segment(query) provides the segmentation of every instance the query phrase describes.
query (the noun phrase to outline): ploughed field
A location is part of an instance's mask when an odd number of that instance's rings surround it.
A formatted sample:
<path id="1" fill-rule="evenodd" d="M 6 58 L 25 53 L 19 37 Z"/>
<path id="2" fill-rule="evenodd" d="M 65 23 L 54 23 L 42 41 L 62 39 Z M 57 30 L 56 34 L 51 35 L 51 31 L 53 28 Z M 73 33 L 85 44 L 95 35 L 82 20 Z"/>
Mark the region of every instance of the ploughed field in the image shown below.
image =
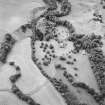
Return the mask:
<path id="1" fill-rule="evenodd" d="M 31 17 L 30 21 L 26 24 L 22 25 L 11 33 L 7 33 L 2 36 L 0 42 L 0 105 L 105 105 L 105 48 L 104 15 L 104 5 L 105 5 L 104 1 L 97 2 L 96 0 L 90 1 L 86 0 L 85 2 L 82 0 L 78 1 L 72 0 L 71 1 L 67 0 L 43 0 L 44 6 L 33 9 L 31 13 Z"/>

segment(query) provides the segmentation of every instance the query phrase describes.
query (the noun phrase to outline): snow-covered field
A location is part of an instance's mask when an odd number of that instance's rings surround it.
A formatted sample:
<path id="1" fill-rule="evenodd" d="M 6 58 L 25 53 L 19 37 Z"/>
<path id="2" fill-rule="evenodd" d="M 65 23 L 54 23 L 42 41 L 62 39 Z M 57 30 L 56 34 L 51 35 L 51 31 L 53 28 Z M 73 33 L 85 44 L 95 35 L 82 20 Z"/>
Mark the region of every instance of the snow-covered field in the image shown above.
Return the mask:
<path id="1" fill-rule="evenodd" d="M 28 105 L 22 101 L 19 100 L 16 96 L 11 93 L 11 88 L 12 84 L 9 80 L 10 76 L 15 74 L 16 72 L 16 68 L 12 66 L 8 65 L 10 64 L 8 63 L 13 61 L 17 64 L 14 66 L 18 66 L 21 68 L 21 72 L 22 76 L 16 84 L 23 93 L 27 95 L 30 95 L 34 100 L 42 105 L 67 105 L 61 96 L 50 82 L 46 77 L 42 75 L 41 71 L 39 69 L 35 64 L 32 59 L 32 53 L 31 40 L 30 35 L 31 37 L 32 33 L 31 29 L 27 29 L 25 33 L 23 31 L 22 33 L 21 25 L 27 24 L 35 15 L 36 18 L 39 12 L 43 12 L 46 8 L 36 9 L 34 8 L 41 7 L 45 7 L 45 4 L 41 1 L 43 0 L 0 0 L 0 44 L 4 39 L 4 34 L 8 32 L 12 34 L 13 36 L 17 41 L 12 49 L 12 50 L 7 59 L 7 63 L 5 64 L 0 63 L 0 105 Z M 95 90 L 95 92 L 100 93 L 100 91 L 97 82 L 90 66 L 89 60 L 88 59 L 88 55 L 86 52 L 82 51 L 80 53 L 76 54 L 72 52 L 74 50 L 73 43 L 66 40 L 65 42 L 65 39 L 69 36 L 67 33 L 67 29 L 63 29 L 62 27 L 58 27 L 57 31 L 58 37 L 59 40 L 63 39 L 61 43 L 56 42 L 58 41 L 53 40 L 49 42 L 43 41 L 37 41 L 34 46 L 36 50 L 35 55 L 38 60 L 42 64 L 43 64 L 43 60 L 42 60 L 49 52 L 54 53 L 57 58 L 52 59 L 50 65 L 46 67 L 45 65 L 42 66 L 44 71 L 49 75 L 58 79 L 61 78 L 69 88 L 72 92 L 70 92 L 75 94 L 80 102 L 84 102 L 88 103 L 85 105 L 99 105 L 93 98 L 92 96 L 85 91 L 85 89 L 80 88 L 76 88 L 69 84 L 66 79 L 62 76 L 63 72 L 58 70 L 57 71 L 55 66 L 61 64 L 61 66 L 65 67 L 68 73 L 69 73 L 74 77 L 74 81 L 78 82 L 82 82 L 89 86 L 91 88 Z M 75 30 L 75 33 L 79 34 L 92 35 L 90 34 L 94 33 L 97 35 L 101 35 L 103 38 L 103 45 L 102 49 L 105 55 L 105 42 L 104 38 L 105 32 L 105 11 L 101 6 L 99 3 L 101 1 L 95 0 L 70 0 L 72 6 L 71 10 L 71 14 L 67 16 L 61 18 L 62 20 L 66 20 L 70 22 L 73 26 Z M 101 24 L 98 20 L 97 22 L 92 20 L 94 18 L 93 13 L 95 13 L 98 15 L 102 15 L 103 22 Z M 42 48 L 40 47 L 43 42 L 47 47 L 51 45 L 53 45 L 54 49 L 54 51 L 51 50 L 46 48 L 44 52 Z M 62 55 L 66 58 L 66 61 L 61 61 L 59 60 Z M 75 58 L 78 61 L 72 62 Z M 69 60 L 68 55 L 72 56 Z M 70 62 L 74 63 L 72 64 L 74 65 L 69 65 Z M 33 8 L 35 10 L 32 12 Z M 42 28 L 44 28 L 43 25 Z"/>
<path id="2" fill-rule="evenodd" d="M 9 32 L 12 32 L 16 29 L 21 25 L 27 23 L 28 20 L 29 22 L 30 12 L 33 8 L 34 8 L 42 6 L 43 2 L 42 4 L 41 0 L 17 0 L 19 1 L 15 0 L 0 0 L 0 29 L 5 30 Z"/>

